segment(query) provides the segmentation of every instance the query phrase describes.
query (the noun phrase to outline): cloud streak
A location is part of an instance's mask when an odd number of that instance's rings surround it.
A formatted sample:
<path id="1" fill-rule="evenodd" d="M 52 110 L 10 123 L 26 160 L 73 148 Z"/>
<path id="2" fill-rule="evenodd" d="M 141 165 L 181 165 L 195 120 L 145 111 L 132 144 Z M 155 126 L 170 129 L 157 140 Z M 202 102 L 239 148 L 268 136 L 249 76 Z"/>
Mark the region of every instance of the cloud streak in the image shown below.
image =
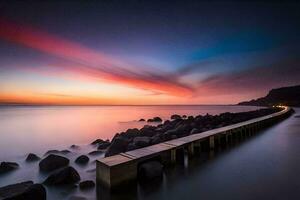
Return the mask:
<path id="1" fill-rule="evenodd" d="M 132 87 L 159 92 L 170 95 L 179 96 L 186 96 L 193 93 L 193 88 L 186 84 L 181 83 L 177 78 L 171 77 L 163 73 L 146 72 L 141 70 L 137 67 L 129 65 L 123 62 L 96 51 L 83 46 L 75 42 L 72 42 L 44 32 L 28 26 L 17 24 L 2 18 L 0 18 L 0 38 L 8 41 L 26 46 L 54 56 L 62 58 L 68 61 L 72 65 L 60 65 L 60 70 L 70 72 L 79 73 L 83 76 L 104 79 L 120 84 L 125 84 Z"/>
<path id="2" fill-rule="evenodd" d="M 278 87 L 300 84 L 300 58 L 291 58 L 275 64 L 264 66 L 260 66 L 242 71 L 239 71 L 234 73 L 226 74 L 227 73 L 213 75 L 205 79 L 200 81 L 197 91 L 198 94 L 215 95 L 234 95 L 238 94 L 241 95 L 249 93 L 255 94 L 258 96 L 264 94 L 269 90 L 273 88 Z"/>

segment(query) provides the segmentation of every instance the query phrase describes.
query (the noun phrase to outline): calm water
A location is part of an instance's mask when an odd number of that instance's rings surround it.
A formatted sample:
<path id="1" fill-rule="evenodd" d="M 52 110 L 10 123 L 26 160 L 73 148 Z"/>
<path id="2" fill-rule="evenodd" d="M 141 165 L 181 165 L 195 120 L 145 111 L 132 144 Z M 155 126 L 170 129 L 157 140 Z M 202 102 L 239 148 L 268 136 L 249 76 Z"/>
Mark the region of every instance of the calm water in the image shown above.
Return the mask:
<path id="1" fill-rule="evenodd" d="M 0 107 L 0 160 L 6 159 L 10 159 L 16 156 L 20 156 L 30 152 L 39 153 L 43 153 L 50 149 L 63 149 L 73 144 L 88 144 L 97 138 L 110 139 L 118 132 L 123 131 L 129 128 L 137 127 L 138 128 L 142 127 L 146 123 L 135 122 L 141 118 L 148 119 L 157 116 L 167 120 L 174 113 L 190 115 L 207 114 L 205 113 L 216 114 L 226 112 L 237 112 L 251 110 L 256 108 L 241 106 L 85 106 L 72 106 L 66 107 L 62 106 L 44 107 L 31 107 L 26 106 L 22 107 Z"/>
<path id="2" fill-rule="evenodd" d="M 156 199 L 160 200 L 169 199 L 182 199 L 186 198 L 193 199 L 300 199 L 300 186 L 298 169 L 300 169 L 300 118 L 294 117 L 300 114 L 300 110 L 296 109 L 297 113 L 286 120 L 264 131 L 260 134 L 242 143 L 219 154 L 212 159 L 204 162 L 201 156 L 185 162 L 185 165 L 179 165 L 174 168 L 167 170 L 162 181 L 157 182 L 147 185 L 142 185 L 110 194 L 98 188 L 96 196 L 96 189 L 83 192 L 76 188 L 47 188 L 48 199 L 69 199 L 71 195 L 83 196 L 89 199 L 105 199 L 109 197 L 113 199 Z M 97 157 L 90 156 L 91 160 L 89 165 L 82 167 L 73 164 L 76 157 L 80 154 L 89 152 L 94 148 L 89 143 L 96 138 L 111 138 L 115 133 L 131 127 L 140 127 L 145 124 L 133 121 L 142 118 L 149 118 L 155 116 L 159 116 L 167 120 L 173 113 L 193 115 L 210 113 L 215 114 L 225 112 L 238 112 L 258 108 L 252 107 L 222 106 L 104 106 L 100 107 L 4 107 L 0 109 L 0 161 L 16 161 L 21 165 L 20 169 L 4 176 L 0 176 L 0 187 L 9 184 L 27 180 L 42 182 L 47 176 L 38 172 L 38 163 L 24 163 L 25 156 L 29 151 L 42 155 L 47 149 L 65 149 L 72 144 L 81 144 L 81 149 L 68 155 L 73 166 L 80 172 L 82 180 L 95 179 L 95 163 L 93 162 Z"/>

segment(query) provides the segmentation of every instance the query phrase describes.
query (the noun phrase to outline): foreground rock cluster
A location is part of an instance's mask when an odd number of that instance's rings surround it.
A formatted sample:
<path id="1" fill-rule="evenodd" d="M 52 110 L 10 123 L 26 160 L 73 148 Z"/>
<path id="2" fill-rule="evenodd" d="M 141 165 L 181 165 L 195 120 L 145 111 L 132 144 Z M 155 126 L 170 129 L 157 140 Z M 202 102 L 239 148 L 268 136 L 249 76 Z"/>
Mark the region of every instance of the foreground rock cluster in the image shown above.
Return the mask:
<path id="1" fill-rule="evenodd" d="M 111 142 L 105 141 L 99 139 L 94 144 L 98 145 L 98 149 L 102 149 L 107 148 L 105 155 L 106 157 L 118 154 L 124 152 L 160 143 L 169 140 L 187 136 L 193 134 L 204 132 L 213 129 L 218 128 L 237 123 L 277 112 L 281 109 L 279 108 L 267 108 L 253 111 L 236 113 L 224 113 L 217 115 L 208 115 L 188 116 L 172 115 L 171 120 L 167 120 L 162 123 L 158 125 L 145 125 L 143 128 L 139 129 L 136 128 L 130 129 L 124 132 L 118 133 L 114 136 Z"/>

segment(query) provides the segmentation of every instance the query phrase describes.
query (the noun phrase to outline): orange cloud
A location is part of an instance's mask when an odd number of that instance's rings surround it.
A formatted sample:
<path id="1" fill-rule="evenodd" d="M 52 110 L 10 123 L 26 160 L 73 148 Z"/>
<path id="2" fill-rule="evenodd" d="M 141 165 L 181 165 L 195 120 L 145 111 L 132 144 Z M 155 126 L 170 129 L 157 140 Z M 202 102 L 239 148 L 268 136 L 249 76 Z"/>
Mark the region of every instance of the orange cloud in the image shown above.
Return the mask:
<path id="1" fill-rule="evenodd" d="M 123 62 L 110 57 L 99 52 L 88 48 L 81 45 L 41 31 L 31 27 L 17 24 L 7 20 L 0 18 L 0 38 L 38 50 L 51 55 L 57 56 L 66 60 L 72 64 L 68 66 L 60 66 L 60 70 L 65 71 L 70 71 L 87 77 L 105 79 L 118 84 L 124 84 L 132 87 L 141 88 L 146 90 L 150 90 L 176 96 L 187 96 L 193 93 L 193 88 L 185 84 L 181 83 L 175 77 L 170 77 L 166 74 L 153 73 L 140 71 L 137 67 L 130 66 Z"/>

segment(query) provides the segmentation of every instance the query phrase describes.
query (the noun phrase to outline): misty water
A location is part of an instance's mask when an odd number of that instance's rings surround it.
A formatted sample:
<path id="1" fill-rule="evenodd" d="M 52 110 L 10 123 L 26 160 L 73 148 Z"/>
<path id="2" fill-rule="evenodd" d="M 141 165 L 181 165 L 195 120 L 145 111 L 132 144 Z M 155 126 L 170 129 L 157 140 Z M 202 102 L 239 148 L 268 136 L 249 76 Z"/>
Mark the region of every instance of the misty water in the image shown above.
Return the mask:
<path id="1" fill-rule="evenodd" d="M 121 191 L 109 192 L 99 187 L 91 190 L 83 191 L 73 187 L 47 187 L 47 199 L 68 199 L 73 195 L 85 197 L 89 199 L 182 199 L 187 197 L 194 199 L 300 199 L 297 192 L 300 188 L 300 184 L 295 175 L 300 166 L 300 150 L 299 146 L 300 138 L 300 118 L 295 118 L 300 112 L 297 108 L 297 113 L 284 121 L 264 131 L 260 134 L 231 148 L 227 149 L 221 153 L 217 153 L 213 158 L 203 161 L 205 155 L 196 157 L 165 171 L 163 179 L 149 184 L 132 186 Z M 65 107 L 61 106 L 43 107 L 15 107 L 9 106 L 0 108 L 0 161 L 12 161 L 20 163 L 20 169 L 5 175 L 0 175 L 0 187 L 6 185 L 23 181 L 30 180 L 41 182 L 48 176 L 38 171 L 38 163 L 28 163 L 24 161 L 29 152 L 35 153 L 42 157 L 47 150 L 54 149 L 62 150 L 67 148 L 73 152 L 65 156 L 70 159 L 71 164 L 79 171 L 82 180 L 95 180 L 95 160 L 104 155 L 90 156 L 90 163 L 84 167 L 74 164 L 75 157 L 84 154 L 96 149 L 90 144 L 95 138 L 110 139 L 118 132 L 135 127 L 139 128 L 147 123 L 136 121 L 142 118 L 148 119 L 157 116 L 167 120 L 174 113 L 183 115 L 214 114 L 225 112 L 239 112 L 257 109 L 257 107 L 233 106 L 109 106 Z M 81 145 L 79 150 L 72 150 L 67 147 L 73 144 Z"/>

